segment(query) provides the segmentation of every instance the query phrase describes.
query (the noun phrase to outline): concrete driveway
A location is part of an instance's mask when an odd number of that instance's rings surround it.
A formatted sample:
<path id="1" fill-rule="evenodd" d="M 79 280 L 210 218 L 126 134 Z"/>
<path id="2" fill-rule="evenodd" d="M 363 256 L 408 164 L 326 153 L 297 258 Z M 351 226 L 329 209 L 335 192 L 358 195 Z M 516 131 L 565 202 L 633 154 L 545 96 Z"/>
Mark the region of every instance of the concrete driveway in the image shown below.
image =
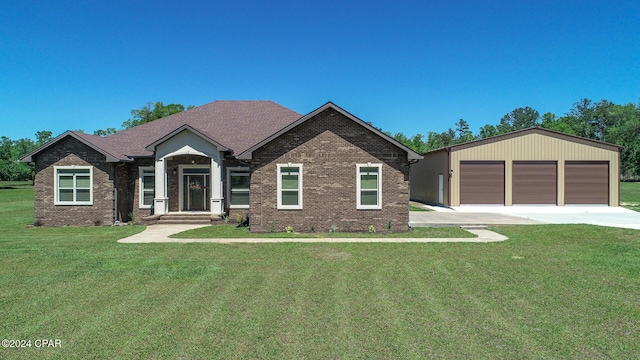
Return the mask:
<path id="1" fill-rule="evenodd" d="M 411 212 L 410 219 L 413 226 L 441 224 L 457 225 L 462 224 L 466 225 L 521 224 L 538 224 L 542 223 L 559 224 L 591 224 L 595 225 L 635 229 L 640 230 L 640 213 L 621 207 L 593 206 L 566 206 L 562 207 L 554 206 L 462 206 L 453 208 L 435 207 L 429 207 L 436 211 L 430 212 Z"/>

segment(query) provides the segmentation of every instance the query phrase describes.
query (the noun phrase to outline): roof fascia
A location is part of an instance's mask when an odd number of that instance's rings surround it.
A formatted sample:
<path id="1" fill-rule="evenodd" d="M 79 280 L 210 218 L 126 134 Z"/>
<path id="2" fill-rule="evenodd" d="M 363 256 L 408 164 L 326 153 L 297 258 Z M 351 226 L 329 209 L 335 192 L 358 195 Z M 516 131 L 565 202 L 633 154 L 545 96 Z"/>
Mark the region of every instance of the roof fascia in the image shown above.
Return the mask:
<path id="1" fill-rule="evenodd" d="M 374 127 L 365 122 L 343 109 L 331 102 L 327 102 L 327 103 L 283 128 L 237 156 L 238 159 L 244 160 L 248 160 L 252 158 L 252 153 L 263 146 L 290 130 L 328 109 L 331 108 L 353 121 L 386 140 L 394 145 L 407 152 L 408 160 L 418 160 L 423 158 L 423 157 L 404 145 L 395 140 Z"/>

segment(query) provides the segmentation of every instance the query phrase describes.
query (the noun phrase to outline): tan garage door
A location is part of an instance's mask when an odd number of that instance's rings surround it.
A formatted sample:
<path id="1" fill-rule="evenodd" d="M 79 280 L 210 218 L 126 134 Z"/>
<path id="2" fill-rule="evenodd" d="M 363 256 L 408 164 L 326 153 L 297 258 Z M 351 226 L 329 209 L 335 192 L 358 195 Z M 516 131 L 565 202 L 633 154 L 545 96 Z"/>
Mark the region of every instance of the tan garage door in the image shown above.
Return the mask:
<path id="1" fill-rule="evenodd" d="M 609 204 L 609 163 L 606 161 L 567 161 L 565 164 L 565 204 Z"/>
<path id="2" fill-rule="evenodd" d="M 557 162 L 553 161 L 513 161 L 512 192 L 512 204 L 557 204 Z"/>
<path id="3" fill-rule="evenodd" d="M 503 161 L 461 161 L 460 166 L 460 204 L 504 204 L 505 197 L 504 193 L 505 183 L 505 167 Z"/>

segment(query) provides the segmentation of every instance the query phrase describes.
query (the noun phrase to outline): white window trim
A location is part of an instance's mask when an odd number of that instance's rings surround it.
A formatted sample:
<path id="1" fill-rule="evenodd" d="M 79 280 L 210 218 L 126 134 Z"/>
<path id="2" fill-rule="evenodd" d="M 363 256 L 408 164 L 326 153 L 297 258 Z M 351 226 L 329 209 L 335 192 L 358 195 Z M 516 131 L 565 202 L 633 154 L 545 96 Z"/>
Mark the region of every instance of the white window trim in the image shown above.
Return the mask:
<path id="1" fill-rule="evenodd" d="M 93 205 L 93 194 L 94 190 L 93 179 L 93 166 L 73 166 L 54 166 L 54 205 Z M 62 169 L 67 170 L 69 169 L 76 170 L 82 170 L 89 169 L 90 193 L 90 201 L 59 201 L 59 192 L 58 183 L 59 177 L 58 170 Z M 75 197 L 75 181 L 74 179 L 74 199 Z"/>
<path id="2" fill-rule="evenodd" d="M 231 202 L 231 173 L 237 171 L 246 172 L 248 177 L 249 176 L 250 176 L 249 172 L 250 168 L 248 167 L 228 167 L 227 170 L 227 193 L 228 205 L 230 209 L 246 209 L 250 208 L 250 205 L 232 205 Z M 247 191 L 250 193 L 250 190 Z"/>
<path id="3" fill-rule="evenodd" d="M 378 210 L 382 209 L 382 164 L 375 164 L 369 163 L 367 164 L 356 164 L 357 190 L 357 205 L 356 207 L 359 211 L 360 209 L 365 210 L 369 209 Z M 360 169 L 363 167 L 374 167 L 378 168 L 378 175 L 377 184 L 378 188 L 377 199 L 377 205 L 361 205 L 361 182 Z"/>
<path id="4" fill-rule="evenodd" d="M 145 205 L 144 202 L 143 176 L 144 172 L 153 172 L 154 180 L 155 178 L 155 167 L 151 166 L 146 166 L 148 167 L 139 167 L 139 208 L 142 209 L 149 209 L 153 207 L 153 202 L 149 205 Z M 155 188 L 155 180 L 154 182 L 154 188 Z M 154 193 L 155 193 L 155 189 L 154 189 Z"/>
<path id="5" fill-rule="evenodd" d="M 277 209 L 290 210 L 298 210 L 303 209 L 303 164 L 299 163 L 293 164 L 292 162 L 287 164 L 277 164 Z M 298 192 L 298 205 L 282 205 L 282 185 L 281 168 L 285 167 L 299 167 Z"/>

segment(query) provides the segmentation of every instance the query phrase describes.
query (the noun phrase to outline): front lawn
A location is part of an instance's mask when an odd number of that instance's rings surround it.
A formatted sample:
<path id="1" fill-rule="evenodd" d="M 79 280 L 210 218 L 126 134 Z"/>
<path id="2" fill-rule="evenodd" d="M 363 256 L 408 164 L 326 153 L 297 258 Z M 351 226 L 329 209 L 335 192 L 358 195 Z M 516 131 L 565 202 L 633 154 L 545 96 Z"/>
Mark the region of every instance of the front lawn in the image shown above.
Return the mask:
<path id="1" fill-rule="evenodd" d="M 640 211 L 640 182 L 621 182 L 620 187 L 620 201 L 622 206 L 630 209 L 636 211 Z"/>
<path id="2" fill-rule="evenodd" d="M 343 243 L 216 244 L 208 243 L 170 244 L 118 244 L 116 240 L 142 230 L 143 226 L 44 229 L 24 227 L 33 221 L 32 189 L 0 190 L 0 331 L 3 339 L 33 340 L 30 348 L 0 348 L 1 359 L 100 358 L 263 358 L 278 359 L 301 358 L 321 359 L 334 358 L 541 358 L 639 358 L 640 300 L 640 231 L 583 225 L 504 226 L 491 228 L 511 238 L 497 243 Z M 34 339 L 60 339 L 62 348 L 35 348 Z"/>

